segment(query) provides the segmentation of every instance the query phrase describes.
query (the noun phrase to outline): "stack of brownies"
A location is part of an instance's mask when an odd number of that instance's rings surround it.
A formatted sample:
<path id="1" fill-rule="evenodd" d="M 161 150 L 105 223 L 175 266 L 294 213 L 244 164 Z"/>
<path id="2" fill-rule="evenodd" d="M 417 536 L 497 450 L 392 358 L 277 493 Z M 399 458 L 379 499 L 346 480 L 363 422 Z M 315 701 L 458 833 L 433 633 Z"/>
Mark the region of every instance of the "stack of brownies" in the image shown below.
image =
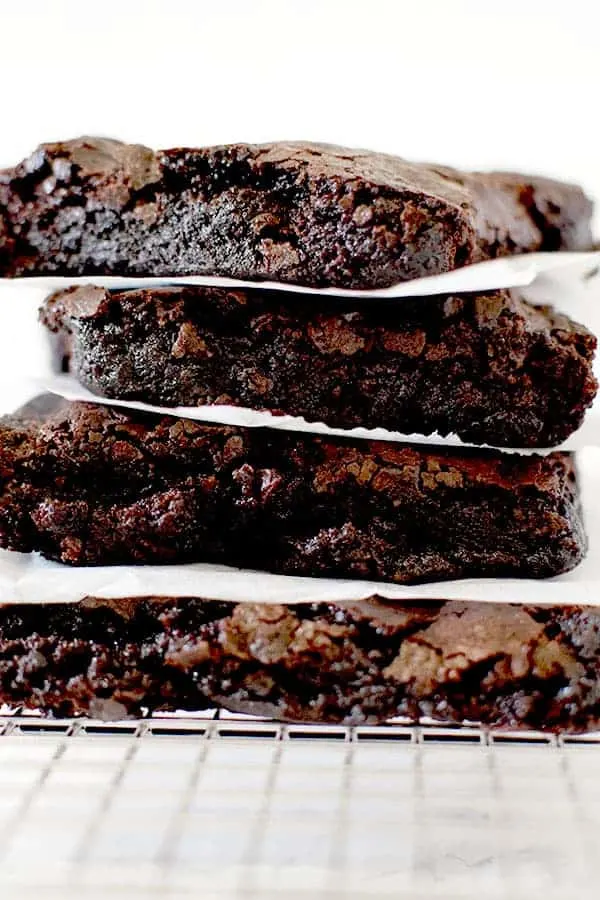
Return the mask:
<path id="1" fill-rule="evenodd" d="M 0 173 L 0 276 L 90 276 L 90 285 L 65 288 L 47 299 L 41 312 L 66 369 L 98 396 L 166 407 L 224 405 L 294 415 L 338 429 L 382 427 L 398 434 L 457 435 L 469 444 L 531 449 L 556 447 L 578 428 L 597 391 L 591 367 L 597 339 L 585 328 L 548 307 L 532 306 L 515 290 L 390 300 L 286 291 L 290 284 L 311 288 L 375 289 L 514 253 L 589 249 L 591 204 L 579 188 L 545 179 L 505 174 L 466 174 L 377 154 L 321 145 L 281 144 L 163 151 L 89 138 L 42 147 L 18 167 Z M 283 574 L 405 583 L 476 577 L 546 578 L 576 567 L 586 549 L 574 460 L 568 452 L 532 454 L 356 438 L 216 424 L 43 396 L 0 423 L 0 546 L 77 566 L 209 562 Z M 438 601 L 393 604 L 375 596 L 347 604 L 228 603 L 200 597 L 86 598 L 79 603 L 8 605 L 0 609 L 0 701 L 56 715 L 102 714 L 119 717 L 160 709 L 196 710 L 217 705 L 285 720 L 376 722 L 398 715 L 494 725 L 584 731 L 600 724 L 600 612 L 574 607 L 445 601 L 441 582 Z M 257 282 L 257 287 L 169 287 L 169 279 L 184 275 L 223 276 Z M 160 276 L 162 286 L 111 291 L 93 284 L 94 276 Z M 266 279 L 281 283 L 281 291 L 259 287 Z"/>

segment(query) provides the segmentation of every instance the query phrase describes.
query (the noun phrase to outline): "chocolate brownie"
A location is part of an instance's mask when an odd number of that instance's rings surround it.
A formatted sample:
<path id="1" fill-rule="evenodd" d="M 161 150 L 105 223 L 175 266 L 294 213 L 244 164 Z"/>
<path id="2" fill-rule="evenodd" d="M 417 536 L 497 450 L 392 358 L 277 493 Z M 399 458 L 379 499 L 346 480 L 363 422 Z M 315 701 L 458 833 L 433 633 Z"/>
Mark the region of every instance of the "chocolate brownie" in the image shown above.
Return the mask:
<path id="1" fill-rule="evenodd" d="M 547 577 L 573 568 L 586 550 L 573 460 L 570 454 L 556 452 L 544 457 L 328 438 L 262 429 L 244 429 L 140 413 L 127 413 L 95 404 L 55 401 L 55 410 L 34 409 L 0 421 L 0 547 L 35 552 L 70 564 L 161 563 L 207 561 L 306 576 L 337 576 L 408 582 L 476 576 Z"/>
<path id="2" fill-rule="evenodd" d="M 456 433 L 466 441 L 500 446 L 550 447 L 566 439 L 580 424 L 597 391 L 591 368 L 597 339 L 583 327 L 547 308 L 531 306 L 514 292 L 500 291 L 479 295 L 428 297 L 369 304 L 323 298 L 316 311 L 314 300 L 294 293 L 208 288 L 162 288 L 121 292 L 90 286 L 65 290 L 49 298 L 42 310 L 42 321 L 59 335 L 59 349 L 80 382 L 101 396 L 172 406 L 227 403 L 297 415 L 335 427 L 381 427 L 410 434 Z"/>
<path id="3" fill-rule="evenodd" d="M 139 716 L 148 710 L 196 710 L 217 706 L 287 721 L 377 723 L 399 714 L 417 722 L 423 715 L 444 722 L 476 721 L 497 728 L 532 728 L 558 732 L 582 732 L 600 727 L 600 611 L 589 607 L 529 607 L 519 605 L 433 601 L 393 606 L 375 597 L 353 605 L 314 603 L 288 606 L 256 603 L 237 604 L 190 598 L 134 598 L 110 601 L 88 598 L 76 604 L 22 605 L 0 607 L 0 702 L 58 716 L 88 715 L 110 719 Z"/>
<path id="4" fill-rule="evenodd" d="M 412 278 L 441 273 L 478 261 L 512 253 L 587 249 L 591 244 L 591 203 L 579 187 L 536 177 L 508 173 L 465 174 L 448 168 L 410 163 L 393 156 L 320 144 L 284 143 L 154 151 L 110 140 L 89 137 L 42 146 L 18 166 L 0 173 L 0 276 L 46 274 L 163 276 L 207 274 L 298 283 L 307 286 L 381 287 Z"/>

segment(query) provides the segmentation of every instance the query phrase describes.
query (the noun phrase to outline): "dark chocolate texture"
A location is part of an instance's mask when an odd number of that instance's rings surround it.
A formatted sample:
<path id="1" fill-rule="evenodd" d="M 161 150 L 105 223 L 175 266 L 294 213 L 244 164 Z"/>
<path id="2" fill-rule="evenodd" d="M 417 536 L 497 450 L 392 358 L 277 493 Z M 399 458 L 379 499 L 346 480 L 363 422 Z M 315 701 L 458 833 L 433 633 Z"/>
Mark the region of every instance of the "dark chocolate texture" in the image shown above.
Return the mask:
<path id="1" fill-rule="evenodd" d="M 168 416 L 128 413 L 92 404 L 55 402 L 54 410 L 30 409 L 0 421 L 0 545 L 13 550 L 34 551 L 73 564 L 216 562 L 295 575 L 363 578 L 407 582 L 477 576 L 548 577 L 565 571 L 578 564 L 586 547 L 573 460 L 569 454 L 557 452 L 541 457 L 476 450 L 452 450 L 394 443 L 354 441 L 274 431 L 201 424 Z"/>
<path id="2" fill-rule="evenodd" d="M 158 151 L 105 139 L 85 137 L 61 143 L 45 144 L 14 168 L 0 172 L 0 276 L 116 274 L 146 276 L 213 274 L 256 280 L 267 279 L 306 285 L 372 288 L 439 273 L 496 256 L 534 251 L 579 250 L 591 246 L 591 203 L 579 187 L 535 176 L 503 173 L 467 174 L 444 167 L 410 163 L 389 155 L 320 144 L 282 143 Z"/>
<path id="3" fill-rule="evenodd" d="M 356 604 L 305 604 L 288 606 L 256 603 L 238 604 L 189 598 L 151 598 L 112 600 L 85 599 L 81 603 L 0 607 L 0 702 L 35 709 L 52 716 L 91 716 L 116 720 L 162 710 L 197 710 L 217 706 L 285 721 L 358 724 L 378 723 L 397 715 L 416 722 L 424 715 L 445 723 L 479 722 L 492 728 L 537 729 L 553 732 L 586 732 L 600 725 L 600 614 L 597 609 L 435 601 L 392 605 L 374 597 Z"/>
<path id="4" fill-rule="evenodd" d="M 546 307 L 534 307 L 512 291 L 362 303 L 323 297 L 319 301 L 293 293 L 209 288 L 158 288 L 130 291 L 107 291 L 91 285 L 62 291 L 49 298 L 41 312 L 44 323 L 58 335 L 59 351 L 81 383 L 99 395 L 166 406 L 190 406 L 225 403 L 301 416 L 336 428 L 381 427 L 407 434 L 456 433 L 467 442 L 516 447 L 551 447 L 559 444 L 578 428 L 597 391 L 592 366 L 597 339 L 582 326 Z"/>

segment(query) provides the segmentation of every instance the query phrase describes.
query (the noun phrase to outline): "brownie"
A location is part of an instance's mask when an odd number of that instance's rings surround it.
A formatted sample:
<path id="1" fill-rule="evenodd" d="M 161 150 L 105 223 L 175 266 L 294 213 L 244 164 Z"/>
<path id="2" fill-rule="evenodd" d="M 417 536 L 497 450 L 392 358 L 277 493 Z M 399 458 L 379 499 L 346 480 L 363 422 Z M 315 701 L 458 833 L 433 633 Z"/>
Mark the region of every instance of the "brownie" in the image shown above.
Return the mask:
<path id="1" fill-rule="evenodd" d="M 108 291 L 91 285 L 62 291 L 49 298 L 41 312 L 44 323 L 58 334 L 59 352 L 81 383 L 99 395 L 171 407 L 226 403 L 302 416 L 337 428 L 382 427 L 407 434 L 456 433 L 467 442 L 516 447 L 548 447 L 559 444 L 578 428 L 598 386 L 591 370 L 597 339 L 583 327 L 548 308 L 531 306 L 515 292 L 504 291 L 363 303 L 323 297 L 315 309 L 315 298 L 286 292 L 168 287 L 129 291 Z"/>
<path id="2" fill-rule="evenodd" d="M 570 454 L 557 452 L 541 457 L 477 450 L 434 449 L 426 446 L 327 438 L 278 431 L 203 424 L 169 416 L 124 412 L 104 406 L 51 399 L 49 410 L 42 403 L 0 422 L 0 546 L 17 551 L 38 551 L 47 557 L 75 565 L 204 561 L 306 576 L 337 576 L 406 582 L 478 576 L 547 577 L 572 569 L 582 558 L 586 543 L 579 505 L 574 463 Z"/>
<path id="3" fill-rule="evenodd" d="M 286 721 L 376 723 L 398 715 L 415 722 L 425 715 L 445 723 L 478 722 L 495 728 L 534 729 L 558 732 L 583 732 L 600 726 L 600 611 L 583 607 L 533 607 L 520 605 L 434 601 L 392 605 L 376 597 L 352 604 L 311 603 L 295 605 L 220 602 L 191 598 L 151 598 L 104 600 L 88 598 L 77 604 L 13 605 L 0 607 L 0 703 L 36 709 L 47 715 L 119 719 L 162 710 L 197 710 L 218 706 Z"/>
<path id="4" fill-rule="evenodd" d="M 468 174 L 442 167 L 412 163 L 387 155 L 320 144 L 288 143 L 257 145 L 238 144 L 199 149 L 173 149 L 160 152 L 111 140 L 86 137 L 66 142 L 43 145 L 21 164 L 0 173 L 0 276 L 41 274 L 163 276 L 207 274 L 298 283 L 307 286 L 382 287 L 413 278 L 441 273 L 481 260 L 514 253 L 587 249 L 591 244 L 591 203 L 579 187 L 539 177 L 505 173 Z"/>

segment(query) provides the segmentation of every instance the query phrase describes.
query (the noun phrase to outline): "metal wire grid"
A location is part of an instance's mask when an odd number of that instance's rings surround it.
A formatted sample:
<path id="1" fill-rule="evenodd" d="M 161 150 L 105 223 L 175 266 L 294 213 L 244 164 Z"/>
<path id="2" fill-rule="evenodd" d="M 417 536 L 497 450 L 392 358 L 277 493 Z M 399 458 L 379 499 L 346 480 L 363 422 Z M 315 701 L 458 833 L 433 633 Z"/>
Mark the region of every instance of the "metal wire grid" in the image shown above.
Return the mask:
<path id="1" fill-rule="evenodd" d="M 441 726 L 432 720 L 425 720 L 418 727 L 401 718 L 391 719 L 387 724 L 371 726 L 354 726 L 323 724 L 284 724 L 263 717 L 231 713 L 224 709 L 210 709 L 192 713 L 177 713 L 155 714 L 147 718 L 109 722 L 87 719 L 46 719 L 38 713 L 23 709 L 10 710 L 0 706 L 0 736 L 53 734 L 67 737 L 100 735 L 137 738 L 186 736 L 208 739 L 237 738 L 241 739 L 256 738 L 280 741 L 293 740 L 319 740 L 351 742 L 370 742 L 424 744 L 532 745 L 536 744 L 554 748 L 567 746 L 600 744 L 600 732 L 577 735 L 557 735 L 534 731 L 494 732 L 478 726 L 452 725 Z"/>
<path id="2" fill-rule="evenodd" d="M 597 897 L 596 879 L 600 798 L 598 737 L 559 740 L 541 735 L 490 735 L 478 729 L 413 728 L 400 724 L 371 728 L 282 726 L 258 719 L 211 713 L 195 717 L 163 717 L 137 723 L 49 722 L 26 715 L 0 720 L 0 898 L 128 897 L 175 898 L 276 897 L 408 897 L 421 898 L 512 897 Z"/>

